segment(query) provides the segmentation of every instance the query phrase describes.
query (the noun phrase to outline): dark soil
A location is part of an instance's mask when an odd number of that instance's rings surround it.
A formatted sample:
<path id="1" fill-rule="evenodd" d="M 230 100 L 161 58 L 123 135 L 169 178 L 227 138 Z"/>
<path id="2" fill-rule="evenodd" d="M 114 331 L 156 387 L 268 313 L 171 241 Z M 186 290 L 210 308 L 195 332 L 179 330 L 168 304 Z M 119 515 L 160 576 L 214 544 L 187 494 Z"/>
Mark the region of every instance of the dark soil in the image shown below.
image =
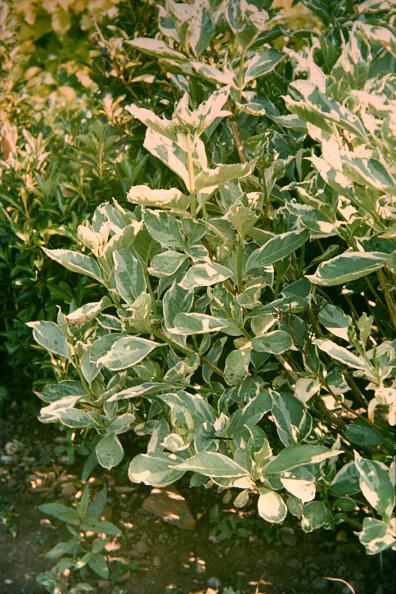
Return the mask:
<path id="1" fill-rule="evenodd" d="M 321 531 L 305 535 L 292 520 L 284 527 L 278 528 L 259 520 L 253 508 L 237 512 L 231 506 L 228 493 L 217 494 L 213 491 L 180 489 L 197 521 L 195 531 L 184 530 L 166 523 L 141 507 L 150 492 L 150 488 L 134 486 L 127 482 L 125 465 L 115 474 L 99 473 L 93 486 L 107 483 L 109 496 L 106 517 L 124 530 L 122 537 L 109 544 L 107 553 L 112 576 L 111 580 L 101 580 L 91 572 L 87 579 L 100 594 L 215 594 L 227 586 L 234 589 L 226 594 L 294 594 L 324 593 L 393 594 L 395 584 L 391 553 L 373 557 L 366 556 L 357 539 L 349 529 L 341 525 L 337 531 Z M 46 591 L 34 580 L 37 574 L 50 568 L 54 562 L 45 558 L 45 552 L 67 535 L 64 526 L 45 517 L 37 508 L 41 503 L 57 500 L 69 506 L 78 494 L 80 465 L 65 466 L 60 435 L 54 427 L 36 422 L 31 406 L 24 405 L 18 411 L 15 404 L 0 420 L 0 573 L 0 594 L 42 594 Z M 4 447 L 11 442 L 16 444 L 16 452 L 9 457 Z"/>

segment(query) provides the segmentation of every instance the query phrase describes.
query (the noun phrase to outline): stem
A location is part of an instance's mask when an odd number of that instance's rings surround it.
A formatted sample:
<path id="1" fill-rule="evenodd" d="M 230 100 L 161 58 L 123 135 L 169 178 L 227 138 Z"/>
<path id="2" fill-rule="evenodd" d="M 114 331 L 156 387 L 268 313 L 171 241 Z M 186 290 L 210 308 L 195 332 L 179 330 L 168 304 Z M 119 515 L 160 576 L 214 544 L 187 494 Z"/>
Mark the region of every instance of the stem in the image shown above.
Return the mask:
<path id="1" fill-rule="evenodd" d="M 351 376 L 350 376 L 349 372 L 345 371 L 344 374 L 347 383 L 351 389 L 352 393 L 354 396 L 356 401 L 366 408 L 367 406 L 367 402 L 366 400 L 361 393 L 357 385 Z"/>
<path id="2" fill-rule="evenodd" d="M 350 308 L 352 313 L 352 317 L 354 318 L 356 322 L 359 320 L 360 316 L 357 311 L 354 305 L 350 296 L 350 295 L 345 294 L 344 296 Z"/>
<path id="3" fill-rule="evenodd" d="M 280 293 L 280 289 L 281 283 L 283 279 L 282 276 L 279 271 L 279 268 L 274 267 L 275 276 L 275 280 L 274 295 L 275 299 L 277 299 Z"/>
<path id="4" fill-rule="evenodd" d="M 242 101 L 242 96 L 244 85 L 243 86 L 244 78 L 244 70 L 245 60 L 247 48 L 244 48 L 241 53 L 238 80 L 238 100 L 240 104 Z"/>
<path id="5" fill-rule="evenodd" d="M 188 132 L 185 137 L 186 141 L 188 173 L 189 187 L 190 195 L 190 199 L 191 213 L 195 218 L 196 212 L 196 194 L 195 177 L 193 160 L 192 149 L 191 138 Z"/>
<path id="6" fill-rule="evenodd" d="M 225 279 L 224 284 L 233 296 L 234 295 L 236 294 L 236 291 L 229 279 Z M 212 259 L 215 260 L 214 254 L 210 248 L 209 244 L 204 240 L 206 239 L 202 239 L 202 243 L 207 250 Z"/>
<path id="7" fill-rule="evenodd" d="M 227 105 L 229 109 L 233 114 L 230 120 L 231 128 L 232 133 L 237 150 L 240 159 L 242 163 L 246 163 L 248 160 L 245 153 L 242 141 L 240 137 L 239 129 L 234 111 L 232 104 L 230 100 L 228 100 Z"/>
<path id="8" fill-rule="evenodd" d="M 267 182 L 266 177 L 266 170 L 265 165 L 262 170 L 262 174 L 260 177 L 262 184 L 262 192 L 263 198 L 261 201 L 261 205 L 260 209 L 264 216 L 263 225 L 264 229 L 270 229 L 269 221 L 270 219 L 270 197 L 268 194 Z"/>
<path id="9" fill-rule="evenodd" d="M 243 289 L 243 272 L 242 268 L 243 248 L 243 238 L 240 236 L 238 242 L 236 246 L 236 274 L 237 288 L 239 293 L 241 293 Z"/>
<path id="10" fill-rule="evenodd" d="M 321 418 L 325 417 L 332 425 L 334 427 L 339 431 L 343 431 L 346 427 L 345 423 L 342 418 L 333 415 L 326 407 L 322 400 L 319 400 L 316 404 L 316 411 Z M 315 411 L 315 407 L 311 407 L 314 409 Z"/>
<path id="11" fill-rule="evenodd" d="M 239 130 L 237 122 L 234 118 L 234 117 L 230 120 L 231 126 L 231 128 L 234 140 L 238 153 L 240 159 L 242 163 L 246 163 L 248 161 L 245 153 L 241 138 L 240 137 Z"/>
<path id="12" fill-rule="evenodd" d="M 282 355 L 274 355 L 275 357 L 294 381 L 297 381 L 299 378 L 298 374 L 295 372 L 291 366 Z"/>
<path id="13" fill-rule="evenodd" d="M 382 303 L 382 300 L 380 296 L 373 286 L 371 282 L 367 276 L 365 279 L 366 283 L 368 286 L 374 297 L 377 301 L 378 303 Z"/>
<path id="14" fill-rule="evenodd" d="M 355 520 L 352 518 L 345 518 L 343 521 L 347 524 L 348 524 L 353 528 L 354 528 L 359 531 L 363 530 L 362 529 L 362 525 L 359 521 Z"/>
<path id="15" fill-rule="evenodd" d="M 382 270 L 378 270 L 377 273 L 378 278 L 385 298 L 386 304 L 390 314 L 393 324 L 396 330 L 396 312 L 392 297 L 388 289 Z"/>
<path id="16" fill-rule="evenodd" d="M 216 373 L 224 380 L 224 373 L 215 365 L 211 361 L 205 357 L 196 352 L 195 350 L 188 346 L 184 347 L 174 342 L 168 337 L 160 330 L 156 331 L 151 329 L 151 334 L 152 334 L 176 350 L 188 355 L 193 354 L 198 354 L 202 362 L 212 369 Z"/>

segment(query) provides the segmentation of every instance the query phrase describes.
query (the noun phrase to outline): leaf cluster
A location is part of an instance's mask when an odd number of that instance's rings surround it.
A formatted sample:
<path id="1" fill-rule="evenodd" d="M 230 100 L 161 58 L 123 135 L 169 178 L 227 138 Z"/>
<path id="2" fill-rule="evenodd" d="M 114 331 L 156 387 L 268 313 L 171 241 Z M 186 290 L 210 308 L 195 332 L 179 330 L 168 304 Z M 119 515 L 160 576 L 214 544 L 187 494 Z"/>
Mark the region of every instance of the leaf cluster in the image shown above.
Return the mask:
<path id="1" fill-rule="evenodd" d="M 260 517 L 272 523 L 282 523 L 289 512 L 298 518 L 305 532 L 350 520 L 359 527 L 359 539 L 370 555 L 394 546 L 394 477 L 392 428 L 395 423 L 396 314 L 393 302 L 396 246 L 394 197 L 396 192 L 393 67 L 395 58 L 394 14 L 384 23 L 382 3 L 364 2 L 364 10 L 349 12 L 350 3 L 338 3 L 343 15 L 331 14 L 331 27 L 320 2 L 307 2 L 323 20 L 324 33 L 301 46 L 301 36 L 286 32 L 269 2 L 266 10 L 244 0 L 177 2 L 168 0 L 159 7 L 156 37 L 135 36 L 126 43 L 152 60 L 172 85 L 176 101 L 163 107 L 149 106 L 145 97 L 119 104 L 121 118 L 130 117 L 127 128 L 136 132 L 161 175 L 130 184 L 125 202 L 115 199 L 104 202 L 76 229 L 79 242 L 73 250 L 60 247 L 43 250 L 50 260 L 94 283 L 99 297 L 58 316 L 56 321 L 30 321 L 35 340 L 62 363 L 66 379 L 40 391 L 42 422 L 57 422 L 83 434 L 97 432 L 96 459 L 107 470 L 119 465 L 124 455 L 122 434 L 133 430 L 141 439 L 142 451 L 129 462 L 129 480 L 164 488 L 188 473 L 190 484 L 238 489 L 235 504 L 241 507 L 254 497 Z"/>

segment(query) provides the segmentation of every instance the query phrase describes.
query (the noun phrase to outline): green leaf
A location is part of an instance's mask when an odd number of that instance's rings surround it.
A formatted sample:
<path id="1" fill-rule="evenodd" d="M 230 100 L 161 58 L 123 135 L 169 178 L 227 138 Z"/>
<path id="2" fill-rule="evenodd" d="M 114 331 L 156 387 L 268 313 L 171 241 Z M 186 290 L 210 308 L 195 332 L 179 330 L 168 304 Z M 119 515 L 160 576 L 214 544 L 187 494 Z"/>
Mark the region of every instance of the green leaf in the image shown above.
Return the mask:
<path id="1" fill-rule="evenodd" d="M 332 492 L 340 496 L 357 494 L 360 491 L 359 476 L 357 469 L 354 462 L 349 462 L 340 469 L 330 484 L 330 488 Z"/>
<path id="2" fill-rule="evenodd" d="M 61 399 L 67 396 L 77 396 L 75 395 L 83 396 L 85 395 L 85 391 L 81 383 L 77 381 L 73 380 L 64 380 L 57 383 L 47 384 L 43 389 L 42 393 L 37 393 L 41 400 L 45 402 L 50 403 Z"/>
<path id="3" fill-rule="evenodd" d="M 248 259 L 246 266 L 246 270 L 251 270 L 264 267 L 274 263 L 288 256 L 303 245 L 309 238 L 309 233 L 306 229 L 304 230 L 287 232 L 276 236 L 267 241 L 263 246 L 252 252 Z"/>
<path id="4" fill-rule="evenodd" d="M 179 470 L 196 472 L 205 476 L 216 478 L 237 478 L 247 476 L 249 472 L 230 458 L 222 454 L 215 452 L 207 452 L 203 451 L 178 464 L 176 467 Z"/>
<path id="5" fill-rule="evenodd" d="M 189 41 L 191 47 L 196 57 L 198 57 L 208 46 L 215 32 L 214 24 L 208 7 L 201 3 L 198 6 L 192 19 L 191 18 Z"/>
<path id="6" fill-rule="evenodd" d="M 70 554 L 75 554 L 79 547 L 79 543 L 77 539 L 73 538 L 66 542 L 59 542 L 51 549 L 45 554 L 45 557 L 51 559 L 57 559 L 60 557 L 66 556 Z"/>
<path id="7" fill-rule="evenodd" d="M 191 394 L 182 390 L 177 393 L 158 394 L 158 398 L 165 402 L 174 412 L 178 409 L 186 411 L 190 415 L 197 427 L 201 425 L 205 422 L 211 423 L 212 424 L 216 415 L 214 410 L 205 398 L 197 394 Z"/>
<path id="8" fill-rule="evenodd" d="M 98 575 L 104 579 L 107 579 L 109 576 L 109 571 L 106 560 L 104 556 L 100 554 L 93 554 L 88 561 L 88 566 Z"/>
<path id="9" fill-rule="evenodd" d="M 127 304 L 132 305 L 139 295 L 145 292 L 147 288 L 143 267 L 139 260 L 136 258 L 128 248 L 121 248 L 113 252 L 114 268 L 114 276 L 118 293 Z"/>
<path id="10" fill-rule="evenodd" d="M 182 248 L 184 245 L 184 238 L 180 226 L 174 217 L 165 212 L 157 211 L 146 211 L 144 214 L 144 221 L 147 229 L 152 238 L 162 245 L 175 248 Z"/>
<path id="11" fill-rule="evenodd" d="M 259 51 L 254 53 L 253 57 L 247 61 L 244 82 L 244 86 L 250 82 L 262 76 L 266 75 L 276 67 L 284 57 L 283 53 L 273 49 Z"/>
<path id="12" fill-rule="evenodd" d="M 59 503 L 47 503 L 39 506 L 39 510 L 45 514 L 53 516 L 57 519 L 66 523 L 74 525 L 78 525 L 80 522 L 79 516 L 76 510 Z"/>
<path id="13" fill-rule="evenodd" d="M 182 62 L 187 60 L 185 55 L 173 49 L 166 45 L 163 41 L 157 39 L 149 38 L 139 37 L 132 40 L 128 40 L 127 43 L 131 46 L 142 51 L 143 52 L 154 56 L 158 58 L 163 58 Z"/>
<path id="14" fill-rule="evenodd" d="M 97 363 L 99 359 L 107 354 L 110 350 L 114 343 L 118 341 L 122 337 L 121 333 L 111 333 L 101 337 L 93 342 L 91 346 L 91 360 L 95 363 Z"/>
<path id="15" fill-rule="evenodd" d="M 322 501 L 313 501 L 304 505 L 303 514 L 301 521 L 301 526 L 304 532 L 308 533 L 320 528 L 331 528 L 334 522 L 332 514 L 330 511 Z"/>
<path id="16" fill-rule="evenodd" d="M 149 152 L 160 160 L 172 171 L 181 178 L 187 188 L 188 192 L 192 192 L 194 188 L 191 187 L 191 182 L 188 169 L 188 154 L 185 149 L 184 145 L 171 140 L 167 137 L 149 128 L 146 132 L 144 146 Z"/>
<path id="17" fill-rule="evenodd" d="M 387 169 L 378 160 L 359 157 L 353 157 L 353 152 L 350 156 L 346 155 L 343 160 L 343 170 L 346 175 L 356 183 L 362 186 L 372 188 L 383 192 L 396 193 L 396 180 L 392 177 Z"/>
<path id="18" fill-rule="evenodd" d="M 236 34 L 241 31 L 244 25 L 242 9 L 241 2 L 236 0 L 230 0 L 227 4 L 227 11 L 225 16 L 232 31 Z"/>
<path id="19" fill-rule="evenodd" d="M 258 513 L 263 519 L 269 522 L 278 524 L 283 522 L 287 514 L 287 507 L 282 498 L 277 492 L 267 489 L 261 488 L 258 500 Z"/>
<path id="20" fill-rule="evenodd" d="M 324 181 L 335 191 L 349 198 L 353 198 L 352 185 L 350 180 L 342 173 L 333 167 L 325 160 L 314 155 L 312 155 L 309 159 L 317 170 Z"/>
<path id="21" fill-rule="evenodd" d="M 308 436 L 312 427 L 312 417 L 306 412 L 302 403 L 290 394 L 273 392 L 272 395 L 272 412 L 276 425 L 279 438 L 285 446 L 291 446 L 300 442 Z"/>
<path id="22" fill-rule="evenodd" d="M 394 34 L 389 28 L 375 25 L 359 21 L 359 30 L 371 43 L 383 46 L 395 59 L 396 57 L 396 38 Z M 359 14 L 370 10 L 370 8 L 375 10 L 378 6 L 378 10 L 390 10 L 393 6 L 391 1 L 380 1 L 376 2 L 372 0 L 365 0 L 367 1 L 362 3 L 357 7 Z"/>
<path id="23" fill-rule="evenodd" d="M 382 442 L 382 438 L 380 433 L 376 431 L 373 427 L 362 422 L 363 421 L 356 420 L 348 425 L 347 429 L 346 427 L 345 437 L 354 444 L 362 448 L 369 448 L 374 447 L 378 445 Z"/>
<path id="24" fill-rule="evenodd" d="M 184 471 L 175 468 L 182 460 L 174 454 L 156 453 L 154 454 L 138 454 L 131 462 L 128 472 L 128 476 L 131 481 L 137 483 L 143 483 L 157 487 L 165 487 L 173 483 L 183 476 Z"/>
<path id="25" fill-rule="evenodd" d="M 205 262 L 207 263 L 197 264 L 191 267 L 179 284 L 180 287 L 185 290 L 192 290 L 198 287 L 205 286 L 210 286 L 223 281 L 231 277 L 233 273 L 231 270 L 219 264 L 211 262 Z"/>
<path id="26" fill-rule="evenodd" d="M 231 29 L 234 33 L 238 41 L 239 46 L 247 50 L 255 41 L 261 32 L 265 31 L 268 24 L 268 13 L 264 10 L 260 10 L 255 4 L 238 0 L 228 0 L 225 12 L 225 16 Z"/>
<path id="27" fill-rule="evenodd" d="M 367 554 L 371 555 L 379 553 L 395 545 L 395 537 L 390 524 L 374 518 L 366 517 L 363 521 L 363 528 L 359 534 L 359 540 L 366 549 Z"/>
<path id="28" fill-rule="evenodd" d="M 390 255 L 389 259 L 387 263 L 387 267 L 392 271 L 392 273 L 396 275 L 396 250 L 390 254 Z"/>
<path id="29" fill-rule="evenodd" d="M 122 461 L 124 454 L 123 448 L 117 436 L 113 433 L 109 433 L 101 439 L 100 439 L 95 448 L 96 456 L 98 461 L 101 466 L 109 470 L 118 465 Z"/>
<path id="30" fill-rule="evenodd" d="M 294 389 L 294 394 L 297 399 L 305 405 L 320 389 L 320 383 L 317 379 L 310 377 L 304 377 L 298 379 L 295 384 Z"/>
<path id="31" fill-rule="evenodd" d="M 104 533 L 111 536 L 117 536 L 121 535 L 121 530 L 111 522 L 97 519 L 97 518 L 90 517 L 85 520 L 83 525 L 83 529 L 91 530 L 97 533 Z"/>
<path id="32" fill-rule="evenodd" d="M 166 277 L 174 276 L 177 271 L 186 260 L 187 258 L 185 254 L 170 250 L 168 250 L 160 254 L 155 255 L 152 259 L 150 265 L 149 271 L 150 275 L 161 278 Z"/>
<path id="33" fill-rule="evenodd" d="M 233 69 L 225 68 L 222 70 L 206 63 L 198 61 L 191 61 L 190 65 L 199 76 L 215 84 L 231 85 L 233 81 L 234 75 Z"/>
<path id="34" fill-rule="evenodd" d="M 59 411 L 59 419 L 62 424 L 70 428 L 75 429 L 85 428 L 95 426 L 96 424 L 92 416 L 84 411 L 79 409 L 73 408 L 68 408 Z"/>
<path id="35" fill-rule="evenodd" d="M 210 95 L 207 100 L 200 104 L 197 109 L 192 112 L 192 117 L 196 118 L 197 132 L 199 135 L 218 119 L 232 114 L 228 110 L 224 110 L 223 108 L 229 96 L 230 87 L 226 86 L 219 89 Z"/>
<path id="36" fill-rule="evenodd" d="M 282 484 L 287 491 L 304 503 L 311 501 L 315 498 L 316 489 L 315 484 L 315 477 L 304 467 L 299 467 L 292 471 L 284 472 L 280 478 Z"/>
<path id="37" fill-rule="evenodd" d="M 106 484 L 100 491 L 96 493 L 92 500 L 87 506 L 87 510 L 85 516 L 91 520 L 99 518 L 102 514 L 105 508 L 107 501 L 107 489 Z"/>
<path id="38" fill-rule="evenodd" d="M 52 402 L 47 406 L 43 407 L 40 412 L 40 418 L 41 422 L 46 423 L 57 422 L 59 419 L 60 411 L 72 408 L 82 397 L 82 395 L 71 395 L 69 396 L 63 396 L 60 400 L 56 400 Z"/>
<path id="39" fill-rule="evenodd" d="M 71 351 L 64 334 L 56 323 L 48 321 L 35 321 L 33 322 L 28 322 L 26 325 L 33 329 L 33 338 L 42 347 L 51 352 L 64 357 L 71 358 Z"/>
<path id="40" fill-rule="evenodd" d="M 304 444 L 295 446 L 287 447 L 265 465 L 264 470 L 265 475 L 284 472 L 308 464 L 314 464 L 319 463 L 331 457 L 337 456 L 343 451 L 339 450 L 331 450 L 323 446 L 317 445 Z"/>
<path id="41" fill-rule="evenodd" d="M 144 382 L 134 386 L 132 386 L 114 394 L 108 398 L 107 402 L 111 402 L 126 399 L 137 398 L 139 397 L 151 395 L 161 391 L 162 390 L 169 389 L 169 385 L 164 382 Z"/>
<path id="42" fill-rule="evenodd" d="M 76 309 L 72 312 L 66 316 L 67 322 L 73 325 L 78 325 L 86 323 L 91 320 L 95 318 L 100 312 L 109 307 L 113 305 L 111 301 L 106 295 L 98 302 L 91 302 L 84 305 Z"/>
<path id="43" fill-rule="evenodd" d="M 168 332 L 171 332 L 174 325 L 174 319 L 177 314 L 189 312 L 193 304 L 194 296 L 192 292 L 183 290 L 175 281 L 165 294 L 163 298 L 163 318 L 165 327 Z"/>
<path id="44" fill-rule="evenodd" d="M 302 518 L 303 512 L 303 504 L 300 499 L 291 494 L 289 494 L 286 499 L 287 503 L 288 511 L 294 516 L 300 519 Z"/>
<path id="45" fill-rule="evenodd" d="M 348 329 L 352 322 L 351 318 L 345 314 L 341 308 L 330 304 L 328 304 L 319 311 L 319 321 L 327 330 L 336 336 L 347 341 L 348 341 Z"/>
<path id="46" fill-rule="evenodd" d="M 307 80 L 297 80 L 290 85 L 289 89 L 294 99 L 289 96 L 285 97 L 285 102 L 289 110 L 328 133 L 332 134 L 332 124 L 334 123 L 362 139 L 366 140 L 366 131 L 361 121 L 356 115 L 336 101 L 331 99 L 321 92 L 314 82 Z"/>
<path id="47" fill-rule="evenodd" d="M 340 255 L 320 264 L 314 275 L 305 275 L 311 283 L 323 286 L 333 286 L 347 283 L 368 275 L 377 270 L 383 267 L 389 258 L 389 254 L 378 252 L 357 252 L 347 251 Z"/>
<path id="48" fill-rule="evenodd" d="M 227 356 L 225 364 L 224 373 L 225 380 L 228 385 L 239 385 L 248 373 L 251 356 L 251 352 L 250 349 L 242 348 L 230 352 Z"/>
<path id="49" fill-rule="evenodd" d="M 146 185 L 140 185 L 131 187 L 127 195 L 127 200 L 134 204 L 139 204 L 143 206 L 181 210 L 185 211 L 189 205 L 188 197 L 182 194 L 182 192 L 176 188 L 164 189 L 152 189 Z"/>
<path id="50" fill-rule="evenodd" d="M 126 109 L 132 116 L 140 121 L 152 131 L 164 137 L 169 140 L 173 141 L 177 141 L 177 126 L 175 122 L 171 120 L 157 116 L 155 113 L 148 109 L 141 108 L 133 104 L 127 105 Z M 154 191 L 146 186 L 137 186 L 138 192 L 139 194 L 139 190 L 144 193 L 151 193 Z M 132 198 L 134 195 L 134 188 L 132 188 Z M 129 200 L 129 193 L 127 196 Z"/>
<path id="51" fill-rule="evenodd" d="M 386 520 L 389 520 L 395 505 L 395 495 L 393 486 L 389 476 L 388 470 L 382 463 L 362 458 L 356 451 L 355 453 L 355 461 L 356 467 L 359 473 L 360 481 L 360 487 L 363 494 L 372 507 Z"/>
<path id="52" fill-rule="evenodd" d="M 42 248 L 46 255 L 69 270 L 75 272 L 89 276 L 102 283 L 103 280 L 101 271 L 96 261 L 91 257 L 71 250 L 61 249 L 50 249 Z"/>
<path id="53" fill-rule="evenodd" d="M 241 412 L 240 421 L 242 424 L 251 425 L 258 423 L 265 414 L 271 410 L 272 404 L 271 397 L 269 391 L 263 388 L 263 386 L 255 382 L 254 383 L 254 395 L 249 400 Z M 240 392 L 245 401 L 248 395 L 245 390 L 246 383 L 250 382 L 250 377 L 241 385 Z"/>
<path id="54" fill-rule="evenodd" d="M 107 427 L 107 431 L 110 433 L 114 433 L 117 435 L 125 432 L 129 429 L 131 424 L 135 421 L 135 415 L 128 413 L 123 413 L 115 418 Z M 109 399 L 106 401 L 109 402 Z"/>
<path id="55" fill-rule="evenodd" d="M 119 339 L 115 342 L 107 353 L 98 359 L 98 364 L 103 366 L 112 371 L 117 371 L 125 369 L 137 364 L 156 348 L 162 345 L 143 338 L 131 336 L 126 336 Z"/>
<path id="56" fill-rule="evenodd" d="M 260 352 L 264 352 L 274 354 L 280 354 L 288 350 L 292 347 L 292 341 L 289 334 L 287 332 L 280 330 L 276 330 L 266 334 L 262 336 L 255 337 L 252 341 L 252 347 L 254 351 Z"/>
<path id="57" fill-rule="evenodd" d="M 371 370 L 366 361 L 361 357 L 355 355 L 342 346 L 340 346 L 332 341 L 327 339 L 316 339 L 314 342 L 321 350 L 334 359 L 346 365 L 355 369 L 359 369 L 365 371 Z"/>
<path id="58" fill-rule="evenodd" d="M 179 434 L 175 433 L 169 433 L 166 437 L 163 442 L 163 447 L 171 452 L 176 453 L 185 449 L 186 445 L 183 439 Z"/>
<path id="59" fill-rule="evenodd" d="M 199 334 L 204 334 L 221 330 L 229 326 L 228 320 L 217 318 L 209 315 L 196 313 L 180 313 L 175 316 L 173 321 L 174 327 L 169 330 L 173 333 L 184 336 Z"/>
<path id="60" fill-rule="evenodd" d="M 222 164 L 213 169 L 208 169 L 201 172 L 197 175 L 195 182 L 197 191 L 207 188 L 217 186 L 228 181 L 241 178 L 251 174 L 255 167 L 256 161 L 242 164 Z"/>

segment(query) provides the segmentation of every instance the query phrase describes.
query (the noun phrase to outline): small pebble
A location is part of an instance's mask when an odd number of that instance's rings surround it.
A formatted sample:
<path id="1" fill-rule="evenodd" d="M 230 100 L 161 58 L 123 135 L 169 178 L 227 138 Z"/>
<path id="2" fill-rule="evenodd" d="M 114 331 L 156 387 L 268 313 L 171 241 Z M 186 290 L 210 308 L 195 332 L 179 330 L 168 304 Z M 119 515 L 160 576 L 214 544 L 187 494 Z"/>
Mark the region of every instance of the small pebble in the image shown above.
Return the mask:
<path id="1" fill-rule="evenodd" d="M 216 577 L 212 577 L 208 579 L 207 584 L 210 588 L 219 589 L 221 588 L 221 580 Z"/>
<path id="2" fill-rule="evenodd" d="M 63 484 L 61 489 L 63 497 L 70 497 L 72 496 L 76 493 L 76 489 L 72 482 L 67 482 Z"/>
<path id="3" fill-rule="evenodd" d="M 161 560 L 159 556 L 156 556 L 154 557 L 152 562 L 154 567 L 160 567 L 161 565 Z"/>
<path id="4" fill-rule="evenodd" d="M 195 573 L 199 575 L 205 573 L 206 571 L 206 564 L 205 560 L 201 559 L 197 559 L 195 563 Z"/>
<path id="5" fill-rule="evenodd" d="M 135 544 L 133 548 L 132 555 L 137 557 L 142 556 L 147 553 L 149 549 L 148 545 L 145 542 L 141 541 Z"/>
<path id="6" fill-rule="evenodd" d="M 17 442 L 12 441 L 6 443 L 4 449 L 7 455 L 12 456 L 14 456 L 21 448 L 21 444 Z"/>
<path id="7" fill-rule="evenodd" d="M 337 532 L 336 537 L 335 537 L 337 542 L 348 542 L 348 537 L 346 532 L 342 530 L 341 530 Z"/>
<path id="8" fill-rule="evenodd" d="M 165 589 L 162 594 L 172 594 L 178 592 L 178 589 L 176 585 L 174 584 L 170 584 L 166 586 Z"/>

